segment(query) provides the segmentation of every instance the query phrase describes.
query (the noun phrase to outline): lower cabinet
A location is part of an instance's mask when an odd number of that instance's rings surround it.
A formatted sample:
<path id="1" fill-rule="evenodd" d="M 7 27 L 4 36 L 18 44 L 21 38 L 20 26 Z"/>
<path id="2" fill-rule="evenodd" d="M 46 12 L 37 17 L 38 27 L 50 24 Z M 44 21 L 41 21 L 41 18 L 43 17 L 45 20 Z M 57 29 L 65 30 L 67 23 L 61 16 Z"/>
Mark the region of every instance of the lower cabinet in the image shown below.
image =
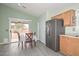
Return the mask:
<path id="1" fill-rule="evenodd" d="M 78 56 L 79 56 L 79 39 L 78 38 L 72 41 L 74 42 L 72 43 L 73 45 L 74 46 L 73 49 L 73 55 Z M 74 43 L 75 44 L 73 44 L 73 43 Z"/>
<path id="2" fill-rule="evenodd" d="M 65 55 L 72 56 L 79 56 L 79 38 L 70 37 L 68 36 L 69 37 L 65 36 L 60 36 L 60 52 Z"/>

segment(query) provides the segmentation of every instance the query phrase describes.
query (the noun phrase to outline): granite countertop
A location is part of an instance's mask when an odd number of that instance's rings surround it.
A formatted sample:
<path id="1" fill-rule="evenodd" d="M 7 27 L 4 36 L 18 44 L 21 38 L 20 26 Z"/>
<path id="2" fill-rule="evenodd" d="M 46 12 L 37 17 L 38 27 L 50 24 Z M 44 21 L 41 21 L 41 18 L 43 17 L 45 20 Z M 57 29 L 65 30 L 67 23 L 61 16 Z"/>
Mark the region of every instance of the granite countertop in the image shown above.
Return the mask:
<path id="1" fill-rule="evenodd" d="M 59 36 L 64 36 L 74 38 L 79 38 L 79 36 L 77 35 L 61 35 Z"/>

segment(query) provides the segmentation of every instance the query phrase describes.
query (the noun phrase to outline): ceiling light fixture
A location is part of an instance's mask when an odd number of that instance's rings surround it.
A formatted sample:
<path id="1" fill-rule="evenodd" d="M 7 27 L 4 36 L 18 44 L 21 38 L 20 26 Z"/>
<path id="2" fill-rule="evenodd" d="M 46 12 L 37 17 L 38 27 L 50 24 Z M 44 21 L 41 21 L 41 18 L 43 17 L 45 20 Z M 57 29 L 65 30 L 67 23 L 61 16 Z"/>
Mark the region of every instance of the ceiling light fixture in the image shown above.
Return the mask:
<path id="1" fill-rule="evenodd" d="M 18 6 L 21 7 L 21 3 L 18 3 Z"/>
<path id="2" fill-rule="evenodd" d="M 22 4 L 23 3 L 18 3 L 18 7 L 22 7 L 25 8 L 27 7 Z"/>

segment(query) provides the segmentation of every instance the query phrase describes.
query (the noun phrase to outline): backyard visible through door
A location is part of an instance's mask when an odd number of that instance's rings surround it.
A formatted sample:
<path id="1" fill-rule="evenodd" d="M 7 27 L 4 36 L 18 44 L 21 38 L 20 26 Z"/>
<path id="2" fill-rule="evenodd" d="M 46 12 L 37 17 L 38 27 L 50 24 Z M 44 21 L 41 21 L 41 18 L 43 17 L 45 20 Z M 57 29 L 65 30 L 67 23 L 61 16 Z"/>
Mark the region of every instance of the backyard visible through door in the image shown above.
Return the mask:
<path id="1" fill-rule="evenodd" d="M 22 31 L 26 31 L 24 30 L 28 31 L 29 29 L 29 24 L 21 22 L 22 21 L 13 21 L 10 23 L 11 27 L 10 31 L 11 37 L 11 42 L 17 42 L 19 40 L 18 35 L 18 31 L 20 33 Z"/>

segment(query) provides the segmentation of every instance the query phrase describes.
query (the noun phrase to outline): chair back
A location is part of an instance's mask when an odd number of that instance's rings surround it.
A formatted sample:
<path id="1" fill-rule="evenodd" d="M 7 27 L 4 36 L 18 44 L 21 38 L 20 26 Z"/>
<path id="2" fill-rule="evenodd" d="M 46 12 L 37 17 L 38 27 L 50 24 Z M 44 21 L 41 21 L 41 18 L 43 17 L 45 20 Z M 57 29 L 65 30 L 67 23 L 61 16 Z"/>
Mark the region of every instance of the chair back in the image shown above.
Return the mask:
<path id="1" fill-rule="evenodd" d="M 26 33 L 26 40 L 32 40 L 33 36 L 33 33 Z"/>

